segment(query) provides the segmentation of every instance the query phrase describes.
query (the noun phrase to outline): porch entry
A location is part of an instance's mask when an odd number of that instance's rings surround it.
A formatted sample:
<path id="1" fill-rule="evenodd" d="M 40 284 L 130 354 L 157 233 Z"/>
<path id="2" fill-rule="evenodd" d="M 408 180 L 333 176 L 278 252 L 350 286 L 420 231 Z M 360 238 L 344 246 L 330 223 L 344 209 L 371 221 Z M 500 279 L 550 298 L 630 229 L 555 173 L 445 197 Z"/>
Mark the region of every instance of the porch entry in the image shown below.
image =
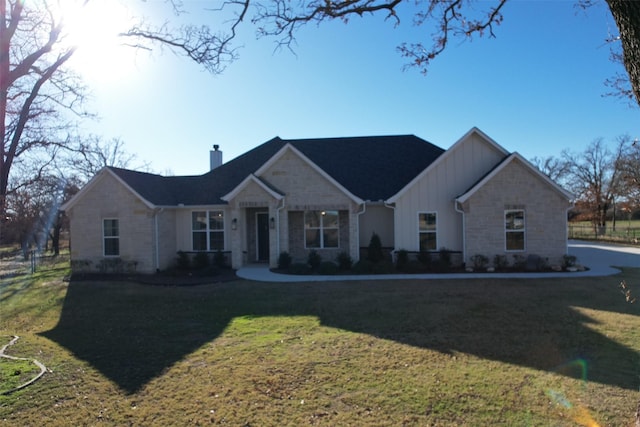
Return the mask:
<path id="1" fill-rule="evenodd" d="M 268 212 L 256 212 L 256 261 L 261 262 L 269 262 L 269 248 L 270 244 L 269 239 L 269 217 Z"/>

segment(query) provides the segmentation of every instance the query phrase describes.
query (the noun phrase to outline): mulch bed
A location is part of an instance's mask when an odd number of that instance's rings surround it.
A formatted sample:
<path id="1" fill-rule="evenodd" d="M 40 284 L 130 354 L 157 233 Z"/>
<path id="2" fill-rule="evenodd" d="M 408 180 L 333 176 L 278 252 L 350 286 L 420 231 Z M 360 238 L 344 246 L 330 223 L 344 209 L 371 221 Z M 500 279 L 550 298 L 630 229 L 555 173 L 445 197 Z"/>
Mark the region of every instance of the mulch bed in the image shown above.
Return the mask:
<path id="1" fill-rule="evenodd" d="M 189 272 L 179 273 L 175 272 L 169 273 L 145 274 L 119 274 L 97 273 L 75 273 L 65 279 L 68 281 L 125 281 L 151 285 L 164 286 L 193 286 L 227 282 L 239 280 L 234 269 L 226 268 L 205 274 L 196 272 L 188 273 Z"/>

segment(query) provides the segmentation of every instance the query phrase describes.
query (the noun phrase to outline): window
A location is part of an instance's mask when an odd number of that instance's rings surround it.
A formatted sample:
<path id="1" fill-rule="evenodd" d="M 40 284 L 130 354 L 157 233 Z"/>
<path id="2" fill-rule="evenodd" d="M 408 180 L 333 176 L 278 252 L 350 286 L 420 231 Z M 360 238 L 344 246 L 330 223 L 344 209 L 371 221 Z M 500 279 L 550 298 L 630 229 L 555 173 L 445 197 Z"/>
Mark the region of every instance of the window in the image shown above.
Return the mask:
<path id="1" fill-rule="evenodd" d="M 419 251 L 433 251 L 437 250 L 437 228 L 436 215 L 435 211 L 430 213 L 419 213 Z"/>
<path id="2" fill-rule="evenodd" d="M 305 223 L 305 248 L 339 248 L 339 216 L 338 211 L 305 211 L 304 217 Z"/>
<path id="3" fill-rule="evenodd" d="M 222 211 L 197 211 L 192 213 L 192 238 L 193 244 L 192 246 L 194 251 L 211 251 L 224 250 L 224 216 Z"/>
<path id="4" fill-rule="evenodd" d="M 104 256 L 120 256 L 119 245 L 119 219 L 103 219 L 103 250 Z"/>
<path id="5" fill-rule="evenodd" d="M 505 210 L 505 229 L 506 251 L 521 251 L 525 249 L 525 219 L 524 210 Z"/>

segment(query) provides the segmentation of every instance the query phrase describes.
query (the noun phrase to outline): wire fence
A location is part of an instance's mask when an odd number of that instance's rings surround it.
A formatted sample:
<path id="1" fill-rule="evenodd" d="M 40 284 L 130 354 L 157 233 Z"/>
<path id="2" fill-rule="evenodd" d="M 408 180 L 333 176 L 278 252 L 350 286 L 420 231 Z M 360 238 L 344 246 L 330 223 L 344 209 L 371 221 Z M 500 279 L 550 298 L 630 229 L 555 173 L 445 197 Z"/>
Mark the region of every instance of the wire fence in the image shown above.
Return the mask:
<path id="1" fill-rule="evenodd" d="M 569 224 L 568 235 L 570 239 L 598 240 L 632 244 L 638 244 L 640 241 L 640 228 L 635 227 L 621 226 L 619 223 L 615 228 L 609 224 L 605 227 L 596 227 L 592 225 L 580 224 L 575 225 Z"/>

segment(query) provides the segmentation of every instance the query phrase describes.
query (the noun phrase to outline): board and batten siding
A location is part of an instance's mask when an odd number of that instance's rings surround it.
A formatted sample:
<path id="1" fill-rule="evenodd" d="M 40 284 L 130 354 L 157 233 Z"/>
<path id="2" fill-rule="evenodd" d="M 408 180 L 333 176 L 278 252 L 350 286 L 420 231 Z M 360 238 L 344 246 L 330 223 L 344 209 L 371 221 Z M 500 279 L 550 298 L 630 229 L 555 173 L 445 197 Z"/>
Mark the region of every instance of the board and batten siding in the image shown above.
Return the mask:
<path id="1" fill-rule="evenodd" d="M 454 199 L 468 189 L 481 177 L 487 173 L 508 154 L 494 143 L 486 140 L 482 135 L 474 132 L 457 142 L 413 182 L 395 202 L 395 250 L 403 249 L 413 251 L 419 251 L 418 214 L 424 212 L 435 212 L 437 216 L 437 249 L 444 248 L 462 252 L 463 238 L 462 215 L 455 211 Z"/>
<path id="2" fill-rule="evenodd" d="M 374 233 L 379 236 L 383 247 L 394 247 L 394 212 L 392 208 L 381 205 L 371 205 L 367 204 L 364 214 L 359 216 L 359 243 L 360 247 L 366 247 L 369 245 L 371 238 Z"/>

